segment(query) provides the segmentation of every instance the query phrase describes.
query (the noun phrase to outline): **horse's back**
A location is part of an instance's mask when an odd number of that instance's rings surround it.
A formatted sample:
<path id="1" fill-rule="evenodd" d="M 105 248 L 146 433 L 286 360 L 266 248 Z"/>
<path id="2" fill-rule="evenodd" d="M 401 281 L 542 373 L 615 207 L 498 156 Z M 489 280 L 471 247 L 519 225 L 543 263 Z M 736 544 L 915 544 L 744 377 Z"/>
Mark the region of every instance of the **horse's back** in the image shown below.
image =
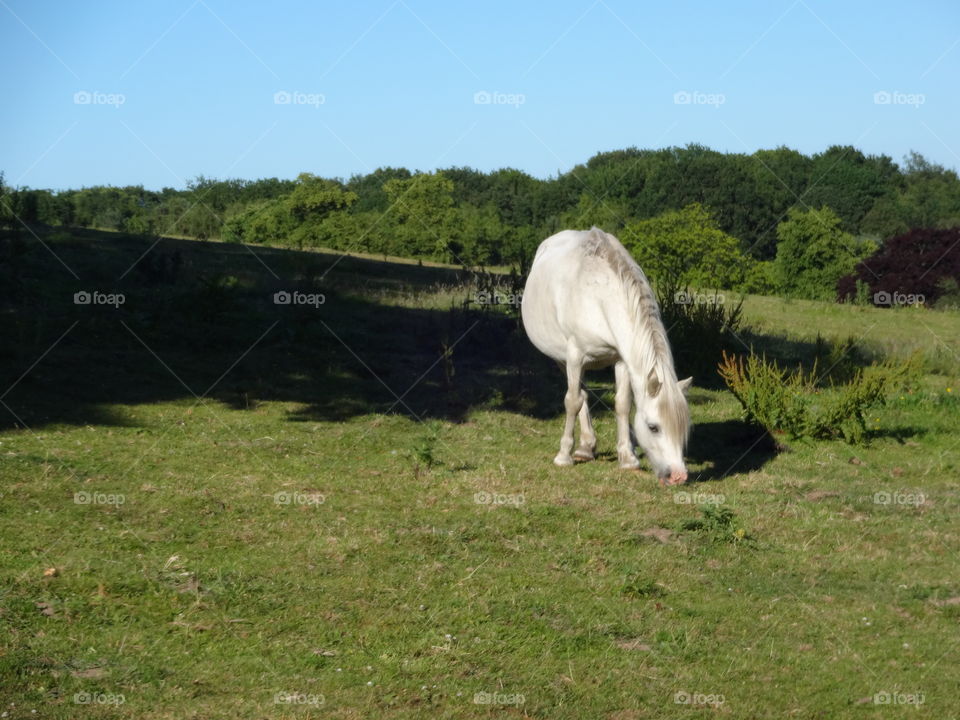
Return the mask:
<path id="1" fill-rule="evenodd" d="M 611 295 L 618 293 L 616 274 L 604 258 L 601 245 L 609 241 L 602 231 L 594 228 L 589 231 L 565 230 L 544 240 L 537 250 L 525 288 L 521 307 L 524 326 L 531 341 L 548 356 L 561 361 L 565 358 L 569 341 L 574 340 L 587 356 L 599 359 L 613 356 L 613 340 L 606 307 Z"/>

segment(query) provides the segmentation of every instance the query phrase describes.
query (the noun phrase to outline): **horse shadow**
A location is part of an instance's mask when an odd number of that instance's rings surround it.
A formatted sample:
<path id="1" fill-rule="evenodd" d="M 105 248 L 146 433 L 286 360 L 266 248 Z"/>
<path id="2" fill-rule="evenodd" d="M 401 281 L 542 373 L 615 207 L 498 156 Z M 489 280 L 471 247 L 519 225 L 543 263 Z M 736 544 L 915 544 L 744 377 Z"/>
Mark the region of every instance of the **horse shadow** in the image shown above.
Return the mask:
<path id="1" fill-rule="evenodd" d="M 688 483 L 698 483 L 718 481 L 734 473 L 748 473 L 760 469 L 785 449 L 775 441 L 766 430 L 741 420 L 724 420 L 699 423 L 693 426 L 686 454 L 688 465 L 705 465 L 701 470 L 691 471 Z"/>

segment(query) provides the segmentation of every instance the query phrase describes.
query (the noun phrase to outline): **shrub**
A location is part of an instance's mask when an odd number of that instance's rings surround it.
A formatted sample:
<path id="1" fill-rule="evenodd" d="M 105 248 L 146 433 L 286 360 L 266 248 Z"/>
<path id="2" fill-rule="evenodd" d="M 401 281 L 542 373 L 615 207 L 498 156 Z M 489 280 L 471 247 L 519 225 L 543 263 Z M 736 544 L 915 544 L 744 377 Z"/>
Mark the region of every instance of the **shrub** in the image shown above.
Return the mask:
<path id="1" fill-rule="evenodd" d="M 915 229 L 887 240 L 875 254 L 857 264 L 852 273 L 841 278 L 837 284 L 837 300 L 848 301 L 855 298 L 857 281 L 868 285 L 875 304 L 888 305 L 900 304 L 895 298 L 906 296 L 922 297 L 925 303 L 932 304 L 942 297 L 951 295 L 951 279 L 955 284 L 960 275 L 960 226 L 949 229 Z"/>
<path id="2" fill-rule="evenodd" d="M 230 217 L 225 224 L 223 236 L 225 241 L 257 244 L 270 244 L 283 245 L 294 226 L 292 217 L 287 209 L 278 201 L 265 199 L 250 204 Z"/>
<path id="3" fill-rule="evenodd" d="M 510 274 L 494 273 L 483 269 L 475 270 L 465 267 L 464 270 L 470 273 L 471 279 L 465 286 L 468 291 L 468 296 L 463 302 L 464 307 L 474 306 L 483 311 L 500 311 L 515 317 L 519 317 L 520 309 L 526 277 L 517 272 L 516 268 L 511 268 Z"/>
<path id="4" fill-rule="evenodd" d="M 756 261 L 749 263 L 745 271 L 743 280 L 735 289 L 745 293 L 764 295 L 771 295 L 775 293 L 778 285 L 774 263 L 770 261 Z"/>
<path id="5" fill-rule="evenodd" d="M 802 211 L 796 208 L 790 210 L 787 219 L 777 227 L 778 242 L 776 259 L 774 264 L 776 280 L 781 291 L 788 296 L 809 299 L 832 299 L 839 279 L 850 272 L 857 262 L 876 248 L 872 241 L 859 241 L 841 228 L 841 220 L 829 207 L 825 206 L 819 210 Z"/>
<path id="6" fill-rule="evenodd" d="M 745 419 L 764 427 L 773 436 L 785 434 L 792 439 L 842 439 L 851 444 L 863 444 L 868 436 L 864 414 L 867 409 L 884 403 L 887 393 L 913 383 L 919 368 L 916 357 L 898 364 L 874 364 L 866 368 L 856 370 L 849 382 L 821 388 L 816 363 L 808 372 L 801 368 L 791 372 L 751 352 L 747 358 L 724 354 L 719 370 L 720 375 L 742 406 Z"/>
<path id="7" fill-rule="evenodd" d="M 938 309 L 960 309 L 960 285 L 957 278 L 953 277 L 943 277 L 938 283 L 939 296 L 937 297 L 936 304 Z"/>
<path id="8" fill-rule="evenodd" d="M 742 298 L 735 302 L 721 293 L 695 293 L 688 288 L 682 289 L 665 285 L 657 288 L 661 316 L 666 328 L 676 364 L 681 377 L 692 374 L 699 379 L 698 384 L 703 385 L 708 378 L 716 378 L 713 371 L 722 358 L 725 351 L 731 351 L 741 346 L 738 336 L 745 331 L 742 326 Z"/>
<path id="9" fill-rule="evenodd" d="M 701 288 L 730 288 L 738 286 L 743 282 L 746 271 L 753 261 L 742 253 L 737 239 L 720 230 L 709 211 L 695 202 L 680 210 L 669 211 L 659 216 L 626 225 L 619 236 L 626 247 L 648 275 L 674 286 L 690 285 Z"/>

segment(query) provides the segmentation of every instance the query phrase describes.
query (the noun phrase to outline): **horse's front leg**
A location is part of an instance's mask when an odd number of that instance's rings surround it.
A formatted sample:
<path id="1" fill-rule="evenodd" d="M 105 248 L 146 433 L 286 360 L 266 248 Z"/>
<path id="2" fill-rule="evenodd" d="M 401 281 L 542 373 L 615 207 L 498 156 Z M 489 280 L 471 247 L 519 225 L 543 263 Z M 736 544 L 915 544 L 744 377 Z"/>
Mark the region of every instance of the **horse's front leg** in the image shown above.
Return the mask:
<path id="1" fill-rule="evenodd" d="M 632 400 L 630 379 L 626 364 L 622 360 L 615 363 L 615 380 L 616 384 L 615 397 L 615 410 L 617 425 L 617 445 L 619 465 L 623 469 L 639 469 L 640 465 L 639 461 L 635 454 L 630 434 L 629 414 Z"/>
<path id="2" fill-rule="evenodd" d="M 572 454 L 574 439 L 574 428 L 577 417 L 584 403 L 586 393 L 582 390 L 581 385 L 583 366 L 583 355 L 572 346 L 568 350 L 566 364 L 565 363 L 568 385 L 564 400 L 566 414 L 564 428 L 560 443 L 560 451 L 554 459 L 554 464 L 561 466 L 569 466 L 575 464 Z"/>

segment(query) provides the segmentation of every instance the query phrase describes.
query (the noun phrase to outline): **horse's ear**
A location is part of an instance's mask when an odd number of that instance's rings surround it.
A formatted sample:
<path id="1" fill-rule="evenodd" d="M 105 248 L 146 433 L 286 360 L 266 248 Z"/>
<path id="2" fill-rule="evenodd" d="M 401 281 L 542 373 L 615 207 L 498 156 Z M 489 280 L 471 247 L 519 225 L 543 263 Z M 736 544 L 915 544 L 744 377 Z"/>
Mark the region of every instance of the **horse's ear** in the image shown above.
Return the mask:
<path id="1" fill-rule="evenodd" d="M 651 369 L 647 379 L 647 392 L 650 397 L 656 397 L 661 389 L 661 383 L 656 373 L 656 369 Z"/>
<path id="2" fill-rule="evenodd" d="M 692 376 L 678 382 L 678 386 L 681 391 L 686 395 L 689 388 L 691 387 L 693 380 Z"/>

